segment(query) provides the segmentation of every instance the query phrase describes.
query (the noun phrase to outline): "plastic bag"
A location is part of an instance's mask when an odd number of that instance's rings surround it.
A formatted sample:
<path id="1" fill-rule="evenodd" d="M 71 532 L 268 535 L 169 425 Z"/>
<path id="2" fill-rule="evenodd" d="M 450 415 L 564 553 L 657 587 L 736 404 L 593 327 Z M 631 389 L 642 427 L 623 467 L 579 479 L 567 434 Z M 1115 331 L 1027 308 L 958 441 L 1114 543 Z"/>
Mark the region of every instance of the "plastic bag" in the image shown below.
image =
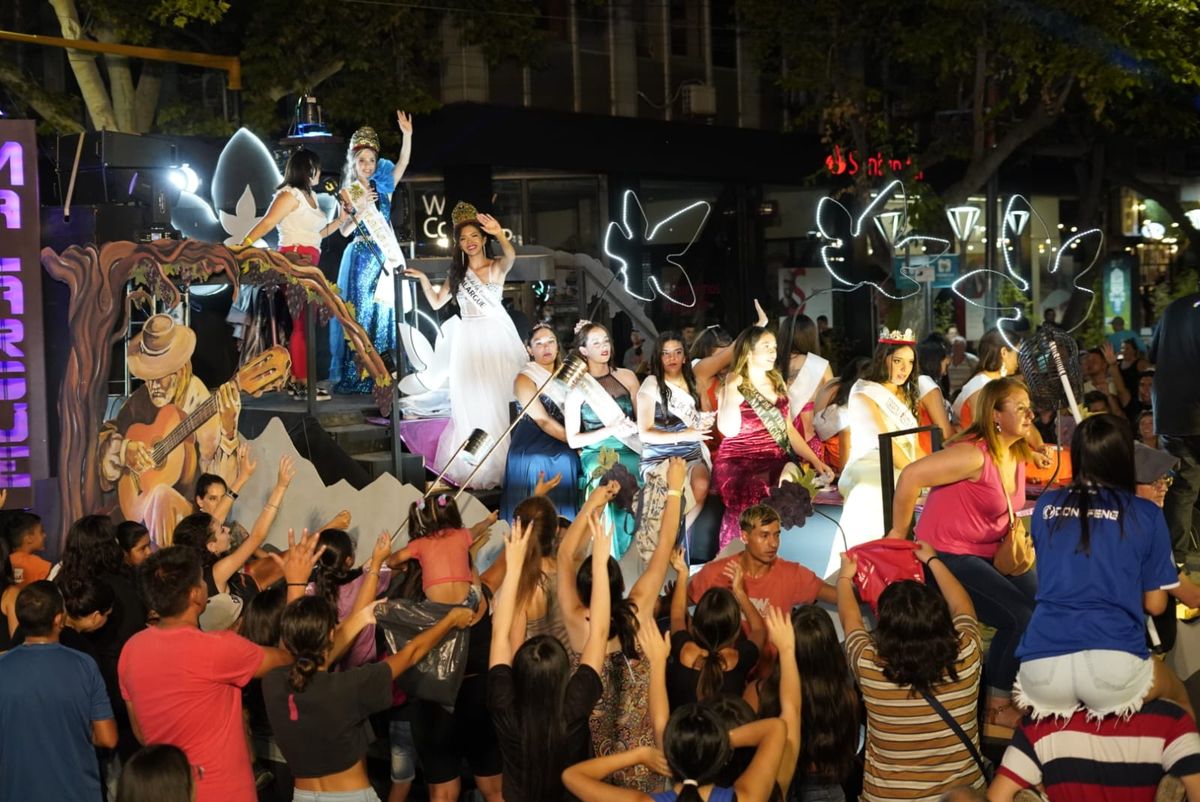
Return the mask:
<path id="1" fill-rule="evenodd" d="M 915 555 L 916 542 L 891 538 L 884 538 L 865 543 L 850 549 L 848 554 L 857 560 L 857 570 L 853 580 L 862 600 L 870 605 L 873 612 L 877 612 L 878 599 L 886 587 L 896 581 L 910 579 L 925 583 L 924 568 Z"/>
<path id="2" fill-rule="evenodd" d="M 414 667 L 399 676 L 398 685 L 408 695 L 453 708 L 462 682 L 469 643 L 469 630 L 454 629 Z M 389 650 L 395 654 L 419 633 L 433 626 L 458 605 L 447 605 L 425 600 L 418 602 L 406 600 L 395 600 L 380 605 L 376 611 L 377 626 L 382 630 Z"/>

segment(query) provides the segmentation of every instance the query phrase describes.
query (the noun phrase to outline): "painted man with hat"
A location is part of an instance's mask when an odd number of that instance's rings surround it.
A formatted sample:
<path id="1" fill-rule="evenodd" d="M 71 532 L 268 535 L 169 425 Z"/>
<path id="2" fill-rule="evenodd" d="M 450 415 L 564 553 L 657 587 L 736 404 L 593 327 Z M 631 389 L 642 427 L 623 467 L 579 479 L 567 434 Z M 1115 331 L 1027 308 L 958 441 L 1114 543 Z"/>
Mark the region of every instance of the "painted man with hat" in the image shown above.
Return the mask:
<path id="1" fill-rule="evenodd" d="M 195 332 L 164 313 L 151 316 L 140 333 L 128 343 L 127 360 L 130 373 L 144 382 L 123 404 L 115 419 L 106 422 L 100 431 L 101 487 L 111 492 L 131 471 L 135 476 L 156 467 L 151 444 L 126 437 L 132 425 L 154 423 L 164 408 L 173 405 L 186 417 L 210 398 L 210 392 L 192 372 L 191 359 L 196 343 Z M 192 449 L 175 484 L 152 484 L 140 487 L 141 492 L 122 508 L 127 518 L 143 521 L 157 545 L 169 546 L 176 522 L 193 511 L 191 495 L 200 472 L 216 474 L 229 483 L 236 477 L 240 438 L 237 428 L 241 400 L 236 383 L 222 385 L 217 391 L 217 411 L 180 445 L 179 449 Z M 173 426 L 156 434 L 160 440 Z"/>

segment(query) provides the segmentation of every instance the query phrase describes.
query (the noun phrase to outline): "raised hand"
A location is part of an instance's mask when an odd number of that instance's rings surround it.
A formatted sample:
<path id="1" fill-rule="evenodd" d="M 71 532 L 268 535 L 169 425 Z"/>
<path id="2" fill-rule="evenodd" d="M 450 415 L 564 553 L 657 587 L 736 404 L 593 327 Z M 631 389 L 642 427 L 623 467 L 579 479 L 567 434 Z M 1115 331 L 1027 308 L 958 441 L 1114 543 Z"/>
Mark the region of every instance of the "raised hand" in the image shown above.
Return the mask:
<path id="1" fill-rule="evenodd" d="M 533 527 L 518 519 L 513 522 L 510 533 L 505 540 L 505 549 L 506 563 L 512 571 L 524 564 L 524 559 Z"/>
<path id="2" fill-rule="evenodd" d="M 503 229 L 498 220 L 490 215 L 481 213 L 477 215 L 477 220 L 481 227 L 486 233 L 495 237 L 499 237 L 503 235 Z"/>
<path id="3" fill-rule="evenodd" d="M 794 652 L 795 646 L 795 634 L 790 617 L 778 608 L 773 606 L 769 606 L 764 617 L 770 641 L 780 654 L 789 654 Z"/>
<path id="4" fill-rule="evenodd" d="M 853 579 L 857 572 L 857 559 L 844 551 L 841 555 L 841 565 L 839 571 L 839 578 L 846 578 Z"/>
<path id="5" fill-rule="evenodd" d="M 745 594 L 744 579 L 744 572 L 739 560 L 734 559 L 726 566 L 725 575 L 729 577 L 732 591 L 738 594 Z"/>
<path id="6" fill-rule="evenodd" d="M 413 134 L 413 126 L 411 116 L 407 113 L 397 109 L 397 121 L 400 129 L 407 137 Z"/>
<path id="7" fill-rule="evenodd" d="M 281 457 L 278 471 L 277 486 L 285 488 L 289 486 L 296 474 L 296 468 L 294 462 L 290 456 L 285 454 Z"/>
<path id="8" fill-rule="evenodd" d="M 533 491 L 533 496 L 546 496 L 559 485 L 562 479 L 562 473 L 557 473 L 547 481 L 544 471 L 539 471 L 538 480 Z"/>
<path id="9" fill-rule="evenodd" d="M 597 486 L 587 498 L 585 505 L 593 509 L 603 507 L 612 501 L 620 493 L 620 483 L 615 480 L 611 480 Z"/>
<path id="10" fill-rule="evenodd" d="M 251 459 L 251 450 L 248 444 L 243 442 L 237 449 L 238 469 L 238 477 L 242 479 L 248 479 L 254 472 L 257 468 L 257 461 Z"/>
<path id="11" fill-rule="evenodd" d="M 611 552 L 613 533 L 611 525 L 606 525 L 602 520 L 600 510 L 594 510 L 588 519 L 588 525 L 592 538 L 592 550 L 593 558 L 606 559 Z"/>
<path id="12" fill-rule="evenodd" d="M 638 628 L 637 641 L 643 655 L 650 660 L 652 665 L 665 663 L 669 657 L 671 645 L 670 640 L 670 633 L 660 633 L 654 622 L 642 620 Z"/>
<path id="13" fill-rule="evenodd" d="M 670 565 L 680 577 L 688 576 L 689 572 L 689 567 L 684 547 L 680 547 L 672 551 L 670 558 Z"/>
<path id="14" fill-rule="evenodd" d="M 753 302 L 757 317 L 755 323 L 756 327 L 765 328 L 769 325 L 769 317 L 763 309 L 757 297 Z"/>
<path id="15" fill-rule="evenodd" d="M 387 531 L 383 531 L 378 537 L 371 554 L 370 563 L 375 566 L 381 566 L 391 552 L 391 533 Z"/>
<path id="16" fill-rule="evenodd" d="M 269 557 L 281 565 L 287 584 L 300 584 L 307 583 L 315 565 L 325 550 L 325 546 L 318 546 L 319 533 L 310 534 L 307 529 L 303 529 L 298 543 L 293 529 L 288 529 L 288 549 L 284 558 L 275 553 L 270 553 Z"/>

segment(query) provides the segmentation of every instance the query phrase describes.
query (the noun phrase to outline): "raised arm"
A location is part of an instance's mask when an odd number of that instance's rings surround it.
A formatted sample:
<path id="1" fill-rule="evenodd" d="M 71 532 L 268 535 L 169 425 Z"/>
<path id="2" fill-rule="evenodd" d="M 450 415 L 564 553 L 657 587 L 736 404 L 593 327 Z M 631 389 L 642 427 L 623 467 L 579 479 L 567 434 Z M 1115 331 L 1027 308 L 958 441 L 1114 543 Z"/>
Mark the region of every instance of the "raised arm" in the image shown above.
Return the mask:
<path id="1" fill-rule="evenodd" d="M 263 543 L 278 512 L 279 507 L 296 472 L 294 464 L 290 456 L 284 455 L 281 459 L 276 483 L 268 500 L 245 541 L 230 554 L 215 563 L 212 571 L 214 583 L 219 592 L 226 592 L 228 581 L 245 563 Z"/>
<path id="2" fill-rule="evenodd" d="M 670 715 L 670 709 L 666 681 L 666 669 L 671 647 L 671 633 L 660 633 L 654 621 L 648 618 L 640 618 L 637 639 L 642 654 L 650 661 L 650 678 L 648 698 L 647 702 L 657 747 L 661 750 L 663 746 L 663 733 Z"/>
<path id="3" fill-rule="evenodd" d="M 933 547 L 927 543 L 919 542 L 915 553 L 918 559 L 927 566 L 932 573 L 937 585 L 948 605 L 951 616 L 967 615 L 976 618 L 975 610 L 969 595 L 957 579 L 938 556 Z"/>
<path id="4" fill-rule="evenodd" d="M 378 592 L 378 582 L 381 569 L 390 552 L 391 538 L 391 532 L 384 531 L 378 537 L 367 563 L 362 568 L 363 578 L 351 607 L 350 616 L 370 606 Z"/>
<path id="5" fill-rule="evenodd" d="M 846 553 L 841 553 L 841 565 L 836 582 L 837 608 L 845 639 L 854 631 L 865 629 L 858 600 L 855 594 L 853 580 L 857 570 L 857 560 Z"/>
<path id="6" fill-rule="evenodd" d="M 426 274 L 421 270 L 414 268 L 407 268 L 402 272 L 406 278 L 415 278 L 419 283 L 426 300 L 432 309 L 437 310 L 446 305 L 451 297 L 448 281 L 444 281 L 436 289 Z"/>
<path id="7" fill-rule="evenodd" d="M 496 266 L 500 269 L 502 277 L 507 275 L 515 262 L 516 252 L 499 221 L 491 215 L 479 214 L 477 220 L 485 232 L 495 238 L 501 247 L 502 255 L 496 259 Z"/>
<path id="8" fill-rule="evenodd" d="M 786 726 L 786 742 L 776 781 L 781 788 L 789 788 L 796 769 L 801 737 L 801 682 L 795 655 L 795 635 L 790 616 L 776 607 L 768 607 L 766 615 L 766 625 L 771 641 L 778 654 L 780 670 L 779 692 L 780 716 Z"/>
<path id="9" fill-rule="evenodd" d="M 621 486 L 615 480 L 599 486 L 590 494 L 560 542 L 556 560 L 556 589 L 560 610 L 573 650 L 580 653 L 588 636 L 587 608 L 580 599 L 576 584 L 576 575 L 586 551 L 586 536 L 590 531 L 589 520 L 600 515 L 605 505 L 613 499 Z"/>
<path id="10" fill-rule="evenodd" d="M 244 442 L 237 449 L 238 469 L 237 475 L 228 485 L 229 492 L 218 502 L 211 514 L 217 521 L 224 521 L 228 519 L 235 498 L 242 490 L 244 486 L 257 468 L 257 460 L 252 460 L 249 445 Z"/>
<path id="11" fill-rule="evenodd" d="M 284 556 L 272 553 L 267 557 L 279 563 L 286 585 L 286 601 L 290 603 L 304 596 L 313 568 L 325 550 L 326 546 L 318 546 L 319 533 L 309 534 L 307 530 L 303 530 L 300 541 L 296 542 L 294 529 L 289 529 L 287 534 L 289 548 Z"/>
<path id="12" fill-rule="evenodd" d="M 669 775 L 670 771 L 661 752 L 650 747 L 639 747 L 632 750 L 586 760 L 566 768 L 561 776 L 563 784 L 572 795 L 583 802 L 652 802 L 653 797 L 636 790 L 618 787 L 605 782 L 605 778 L 618 771 L 640 765 L 647 765 L 658 773 Z"/>
<path id="13" fill-rule="evenodd" d="M 520 577 L 520 570 L 508 570 L 494 599 L 493 606 L 493 636 L 491 640 L 489 658 L 489 667 L 511 664 L 514 651 L 510 637 L 515 612 L 517 589 Z M 505 542 L 505 558 L 508 566 L 523 566 L 532 527 L 518 520 L 513 522 L 513 526 Z"/>
<path id="14" fill-rule="evenodd" d="M 766 624 L 762 616 L 749 598 L 744 585 L 744 574 L 740 561 L 735 559 L 728 563 L 726 572 L 730 579 L 730 585 L 731 591 L 749 628 L 748 639 L 762 652 L 765 644 L 767 635 Z"/>
<path id="15" fill-rule="evenodd" d="M 688 586 L 690 574 L 684 549 L 680 548 L 672 551 L 671 564 L 676 571 L 676 579 L 670 603 L 670 631 L 672 634 L 687 630 Z"/>
<path id="16" fill-rule="evenodd" d="M 732 361 L 733 355 L 733 344 L 715 350 L 710 356 L 700 359 L 693 367 L 693 372 L 698 384 L 703 384 L 728 368 Z M 766 327 L 770 320 L 756 298 L 754 304 L 757 315 L 754 325 L 761 327 Z"/>
<path id="17" fill-rule="evenodd" d="M 530 377 L 519 373 L 514 381 L 514 394 L 522 409 L 527 410 L 527 414 L 538 426 L 546 434 L 563 443 L 567 443 L 567 437 L 564 425 L 556 420 L 548 414 L 537 395 L 537 385 Z"/>
<path id="18" fill-rule="evenodd" d="M 902 471 L 896 485 L 893 504 L 893 526 L 886 536 L 894 538 L 904 538 L 908 536 L 917 500 L 923 488 L 943 486 L 967 479 L 978 479 L 984 464 L 983 452 L 970 443 L 959 443 L 915 461 L 906 466 Z"/>
<path id="19" fill-rule="evenodd" d="M 412 145 L 413 127 L 411 116 L 403 111 L 397 109 L 397 121 L 402 134 L 402 145 L 400 154 L 393 168 L 393 183 L 398 186 L 405 173 L 410 161 Z"/>
<path id="20" fill-rule="evenodd" d="M 592 531 L 593 554 L 591 562 L 592 576 L 592 588 L 589 609 L 589 633 L 580 656 L 580 665 L 588 665 L 600 675 L 607 652 L 611 617 L 611 605 L 608 566 L 608 556 L 611 550 L 612 530 L 600 523 L 599 516 L 590 516 L 588 520 L 589 527 Z"/>
<path id="21" fill-rule="evenodd" d="M 682 488 L 687 479 L 687 463 L 681 458 L 673 457 L 668 460 L 667 476 L 668 496 L 661 518 L 658 541 L 645 569 L 630 591 L 629 596 L 639 611 L 652 609 L 655 600 L 661 592 L 671 555 L 675 547 L 683 507 Z"/>
<path id="22" fill-rule="evenodd" d="M 733 748 L 754 747 L 756 752 L 749 765 L 733 784 L 738 802 L 766 802 L 770 799 L 779 771 L 779 764 L 784 752 L 787 737 L 786 728 L 782 720 L 778 718 L 760 719 L 730 731 L 730 741 Z"/>

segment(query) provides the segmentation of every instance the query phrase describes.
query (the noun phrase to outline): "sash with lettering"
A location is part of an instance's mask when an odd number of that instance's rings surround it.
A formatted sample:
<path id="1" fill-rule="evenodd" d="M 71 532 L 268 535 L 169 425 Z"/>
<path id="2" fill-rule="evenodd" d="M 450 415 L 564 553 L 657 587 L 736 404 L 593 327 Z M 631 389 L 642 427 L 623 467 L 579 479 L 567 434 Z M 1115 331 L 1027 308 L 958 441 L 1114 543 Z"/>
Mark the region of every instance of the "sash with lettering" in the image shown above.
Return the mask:
<path id="1" fill-rule="evenodd" d="M 377 206 L 371 199 L 369 188 L 358 179 L 339 193 L 341 198 L 353 208 L 355 221 L 360 234 L 376 248 L 384 267 L 376 284 L 373 301 L 389 307 L 395 305 L 395 286 L 392 271 L 398 268 L 402 271 L 406 266 L 404 255 L 389 221 L 385 219 Z"/>
<path id="2" fill-rule="evenodd" d="M 485 291 L 484 284 L 472 271 L 468 270 L 460 286 L 460 291 L 486 315 L 492 317 L 502 316 L 508 320 L 507 314 L 501 304 Z"/>
<path id="3" fill-rule="evenodd" d="M 571 392 L 581 394 L 583 399 L 590 407 L 604 426 L 611 426 L 628 417 L 617 403 L 598 381 L 586 371 Z M 642 451 L 642 446 L 639 436 L 635 434 L 618 438 L 633 451 L 640 455 Z"/>
<path id="4" fill-rule="evenodd" d="M 690 428 L 700 430 L 707 428 L 715 417 L 715 413 L 705 413 L 698 408 L 694 399 L 690 394 L 666 381 L 667 393 L 667 410 Z M 711 465 L 711 457 L 707 444 L 701 441 L 699 445 L 705 463 Z M 661 399 L 658 382 L 656 378 L 647 389 L 652 389 L 656 397 L 656 402 Z"/>
<path id="5" fill-rule="evenodd" d="M 784 453 L 790 455 L 791 449 L 787 431 L 788 421 L 778 407 L 768 401 L 766 397 L 752 385 L 740 387 L 743 397 L 763 424 L 768 433 Z"/>
<path id="6" fill-rule="evenodd" d="M 858 380 L 851 391 L 862 393 L 875 402 L 882 414 L 886 432 L 915 428 L 919 425 L 911 410 L 895 395 L 876 382 L 864 380 Z M 915 443 L 915 436 L 906 436 L 895 440 L 911 461 L 916 458 Z"/>

